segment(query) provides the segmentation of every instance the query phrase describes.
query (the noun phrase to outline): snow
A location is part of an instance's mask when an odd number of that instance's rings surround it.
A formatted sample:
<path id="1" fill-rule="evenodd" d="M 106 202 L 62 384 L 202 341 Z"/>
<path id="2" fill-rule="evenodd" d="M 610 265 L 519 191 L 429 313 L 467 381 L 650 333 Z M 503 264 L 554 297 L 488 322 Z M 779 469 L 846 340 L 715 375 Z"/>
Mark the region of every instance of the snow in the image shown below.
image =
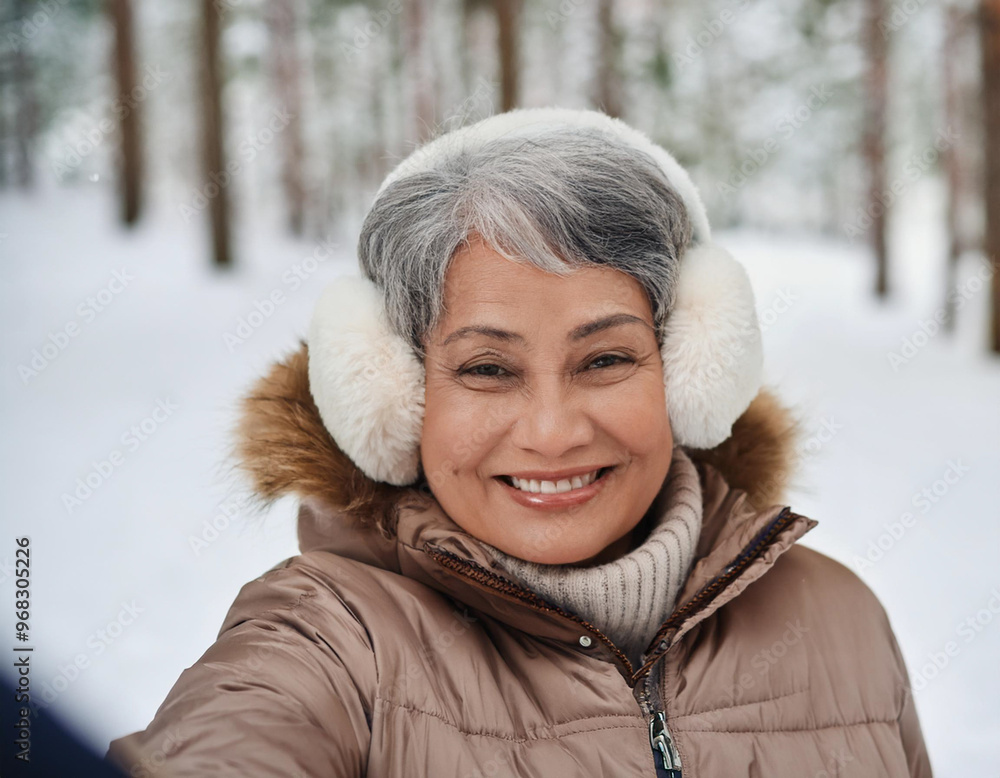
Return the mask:
<path id="1" fill-rule="evenodd" d="M 150 218 L 131 233 L 116 227 L 112 191 L 101 180 L 24 196 L 0 195 L 0 239 L 4 357 L 2 386 L 4 530 L 0 590 L 10 602 L 15 536 L 30 535 L 36 688 L 79 724 L 101 754 L 111 739 L 145 727 L 179 675 L 213 642 L 226 612 L 241 586 L 296 551 L 293 500 L 282 500 L 260 524 L 226 519 L 224 510 L 245 515 L 222 459 L 237 399 L 273 360 L 296 348 L 318 294 L 333 276 L 354 271 L 353 232 L 334 241 L 335 258 L 315 262 L 315 271 L 294 285 L 294 267 L 329 248 L 332 241 L 284 239 L 272 218 L 239 224 L 235 272 L 211 270 L 201 220 L 184 223 L 176 206 L 152 208 Z M 920 336 L 939 307 L 944 241 L 938 230 L 941 193 L 924 181 L 894 208 L 892 299 L 881 305 L 871 296 L 873 266 L 861 244 L 808 235 L 727 232 L 716 237 L 749 268 L 765 327 L 766 381 L 798 409 L 807 433 L 803 465 L 788 503 L 820 524 L 801 541 L 854 568 L 884 604 L 918 691 L 915 699 L 937 776 L 988 775 L 998 771 L 1000 620 L 1000 521 L 1000 360 L 986 356 L 987 285 L 975 291 L 983 257 L 963 257 L 960 288 L 967 292 L 955 335 Z M 22 378 L 18 370 L 56 334 L 74 323 L 78 331 L 37 375 Z M 228 346 L 224 337 L 276 291 L 280 301 L 244 343 Z M 63 501 L 88 474 L 99 486 L 76 506 Z M 901 351 L 904 338 L 922 345 L 894 370 L 889 354 Z M 4 635 L 13 632 L 10 609 L 3 609 Z M 196 554 L 191 537 L 207 540 Z"/>

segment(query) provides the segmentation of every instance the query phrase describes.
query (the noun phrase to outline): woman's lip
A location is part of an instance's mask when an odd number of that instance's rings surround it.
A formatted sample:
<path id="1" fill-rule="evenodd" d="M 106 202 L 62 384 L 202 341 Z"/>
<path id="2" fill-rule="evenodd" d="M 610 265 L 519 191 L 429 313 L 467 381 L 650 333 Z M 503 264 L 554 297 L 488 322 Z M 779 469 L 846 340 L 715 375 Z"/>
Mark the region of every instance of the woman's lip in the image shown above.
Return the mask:
<path id="1" fill-rule="evenodd" d="M 538 509 L 559 509 L 584 503 L 596 496 L 604 487 L 610 476 L 615 472 L 616 468 L 612 466 L 599 478 L 586 486 L 561 493 L 547 494 L 522 491 L 511 485 L 501 478 L 495 478 L 507 492 L 514 501 L 526 507 Z"/>

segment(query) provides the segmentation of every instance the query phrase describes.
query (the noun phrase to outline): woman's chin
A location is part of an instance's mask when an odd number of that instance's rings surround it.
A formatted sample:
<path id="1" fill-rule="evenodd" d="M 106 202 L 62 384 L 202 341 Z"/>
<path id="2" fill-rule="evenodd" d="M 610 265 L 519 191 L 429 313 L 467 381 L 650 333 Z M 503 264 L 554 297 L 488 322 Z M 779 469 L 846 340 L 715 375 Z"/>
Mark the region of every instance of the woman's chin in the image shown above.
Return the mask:
<path id="1" fill-rule="evenodd" d="M 579 564 L 600 554 L 607 545 L 600 542 L 581 542 L 579 531 L 571 532 L 573 536 L 564 538 L 555 536 L 535 540 L 529 535 L 516 539 L 507 538 L 502 546 L 495 542 L 491 544 L 512 556 L 531 562 L 550 565 L 563 564 Z"/>

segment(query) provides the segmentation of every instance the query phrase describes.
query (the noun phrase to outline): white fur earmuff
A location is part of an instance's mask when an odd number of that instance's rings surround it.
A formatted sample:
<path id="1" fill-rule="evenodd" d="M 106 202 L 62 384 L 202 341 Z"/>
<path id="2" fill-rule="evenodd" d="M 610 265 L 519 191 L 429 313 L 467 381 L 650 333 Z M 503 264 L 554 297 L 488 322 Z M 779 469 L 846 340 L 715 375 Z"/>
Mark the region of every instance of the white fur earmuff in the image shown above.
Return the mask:
<path id="1" fill-rule="evenodd" d="M 424 407 L 424 368 L 409 344 L 389 330 L 383 313 L 380 291 L 368 278 L 352 275 L 339 277 L 326 288 L 317 303 L 308 334 L 308 368 L 310 389 L 324 424 L 340 448 L 371 479 L 399 486 L 412 484 L 419 476 L 419 453 Z"/>
<path id="2" fill-rule="evenodd" d="M 749 405 L 761 387 L 763 359 L 761 336 L 751 284 L 745 269 L 724 248 L 710 243 L 690 247 L 683 257 L 674 307 L 667 319 L 661 351 L 668 409 L 674 438 L 678 444 L 695 448 L 711 448 L 728 439 L 735 421 Z"/>
<path id="3" fill-rule="evenodd" d="M 541 108 L 513 110 L 441 136 L 406 157 L 384 180 L 379 195 L 392 180 L 423 170 L 439 155 L 514 132 L 525 133 L 565 124 L 599 127 L 654 157 L 684 202 L 693 225 L 693 242 L 681 258 L 675 303 L 664 327 L 662 350 L 667 405 L 675 443 L 694 448 L 712 448 L 730 437 L 732 426 L 760 390 L 763 360 L 761 337 L 752 287 L 745 269 L 729 252 L 712 242 L 706 210 L 688 174 L 670 154 L 639 131 L 598 111 Z M 323 422 L 342 451 L 371 479 L 399 486 L 411 485 L 419 478 L 419 451 L 424 409 L 424 367 L 408 344 L 387 326 L 380 289 L 363 276 L 344 276 L 331 283 L 317 303 L 308 334 L 310 388 Z"/>

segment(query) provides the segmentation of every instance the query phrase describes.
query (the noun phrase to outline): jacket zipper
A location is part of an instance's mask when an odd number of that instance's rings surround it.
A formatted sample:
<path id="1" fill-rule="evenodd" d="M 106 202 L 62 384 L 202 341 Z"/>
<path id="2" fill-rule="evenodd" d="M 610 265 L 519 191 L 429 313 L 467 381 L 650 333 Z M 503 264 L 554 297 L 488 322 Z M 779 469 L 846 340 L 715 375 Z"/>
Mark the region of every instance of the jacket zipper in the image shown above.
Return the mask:
<path id="1" fill-rule="evenodd" d="M 778 534 L 798 516 L 786 506 L 724 569 L 722 573 L 709 581 L 683 606 L 675 611 L 660 628 L 650 645 L 658 645 L 657 650 L 651 653 L 637 674 L 644 673 L 644 688 L 639 702 L 649 719 L 649 736 L 657 778 L 682 778 L 681 758 L 667 726 L 665 711 L 657 710 L 653 704 L 650 686 L 653 676 L 652 669 L 668 650 L 670 643 L 663 637 L 668 630 L 681 624 L 683 620 L 707 605 L 733 578 L 738 577 L 765 548 L 772 543 Z"/>
<path id="2" fill-rule="evenodd" d="M 650 645 L 658 645 L 656 649 L 637 671 L 633 671 L 631 663 L 619 648 L 594 625 L 554 604 L 545 600 L 530 589 L 514 583 L 476 563 L 435 547 L 427 547 L 426 552 L 439 564 L 472 580 L 519 600 L 538 612 L 553 612 L 578 624 L 600 639 L 619 659 L 627 669 L 634 684 L 644 680 L 638 701 L 649 721 L 649 737 L 657 778 L 682 778 L 680 756 L 667 725 L 665 712 L 656 709 L 652 702 L 651 685 L 651 670 L 670 648 L 670 642 L 664 637 L 667 632 L 704 607 L 772 543 L 780 532 L 800 516 L 785 506 L 780 513 L 724 568 L 723 572 L 709 581 L 686 603 L 671 614 L 658 631 Z"/>
<path id="3" fill-rule="evenodd" d="M 665 716 L 663 712 L 657 711 L 650 720 L 649 731 L 650 742 L 653 750 L 656 778 L 682 778 L 680 758 L 673 743 L 672 737 L 666 727 Z"/>
<path id="4" fill-rule="evenodd" d="M 652 702 L 653 696 L 651 686 L 651 682 L 654 676 L 651 670 L 645 675 L 641 692 L 638 699 L 645 715 L 649 717 L 649 737 L 656 773 L 656 778 L 682 778 L 680 756 L 674 743 L 673 738 L 667 727 L 665 711 L 656 710 Z M 664 647 L 667 641 L 662 641 L 660 648 Z"/>

